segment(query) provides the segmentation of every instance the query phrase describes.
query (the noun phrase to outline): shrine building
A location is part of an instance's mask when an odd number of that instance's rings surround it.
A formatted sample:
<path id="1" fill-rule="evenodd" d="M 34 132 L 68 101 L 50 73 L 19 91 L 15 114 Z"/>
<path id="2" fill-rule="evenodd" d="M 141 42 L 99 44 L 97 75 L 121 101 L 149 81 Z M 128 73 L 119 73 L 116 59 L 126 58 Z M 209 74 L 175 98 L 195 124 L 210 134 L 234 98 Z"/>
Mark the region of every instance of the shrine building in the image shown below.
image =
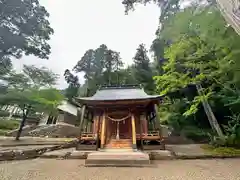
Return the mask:
<path id="1" fill-rule="evenodd" d="M 103 149 L 117 149 L 117 148 L 134 150 L 143 149 L 143 143 L 146 141 L 155 141 L 160 143 L 162 139 L 160 122 L 157 115 L 158 106 L 162 98 L 160 95 L 149 95 L 144 92 L 140 85 L 125 85 L 123 86 L 106 86 L 102 87 L 91 97 L 80 97 L 76 98 L 77 102 L 82 105 L 81 112 L 78 111 L 78 115 L 80 122 L 80 130 L 79 143 L 90 141 L 96 145 L 96 150 Z"/>

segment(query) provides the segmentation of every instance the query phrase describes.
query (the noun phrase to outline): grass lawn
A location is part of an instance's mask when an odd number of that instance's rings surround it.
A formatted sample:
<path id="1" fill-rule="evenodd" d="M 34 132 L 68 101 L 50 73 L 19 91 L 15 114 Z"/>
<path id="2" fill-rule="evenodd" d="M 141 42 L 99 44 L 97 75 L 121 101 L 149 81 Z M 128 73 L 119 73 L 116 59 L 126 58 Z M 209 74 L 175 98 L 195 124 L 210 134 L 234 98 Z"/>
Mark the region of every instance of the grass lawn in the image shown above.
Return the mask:
<path id="1" fill-rule="evenodd" d="M 210 145 L 204 145 L 200 147 L 202 148 L 208 152 L 209 152 L 214 155 L 225 155 L 236 156 L 240 156 L 240 149 L 233 148 L 229 147 L 217 147 L 217 148 Z"/>

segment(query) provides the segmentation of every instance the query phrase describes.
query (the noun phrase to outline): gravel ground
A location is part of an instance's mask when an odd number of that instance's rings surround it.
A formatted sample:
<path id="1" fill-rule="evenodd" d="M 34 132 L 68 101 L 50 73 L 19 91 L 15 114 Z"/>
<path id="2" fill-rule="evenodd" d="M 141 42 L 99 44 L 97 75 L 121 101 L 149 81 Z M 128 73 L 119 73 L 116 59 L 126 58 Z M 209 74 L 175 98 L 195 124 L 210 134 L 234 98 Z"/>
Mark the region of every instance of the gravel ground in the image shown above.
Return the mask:
<path id="1" fill-rule="evenodd" d="M 80 160 L 66 160 L 44 159 L 34 159 L 34 160 L 3 162 L 0 165 L 0 180 L 240 180 L 240 159 L 211 160 L 184 160 L 162 161 L 158 161 L 155 167 L 141 168 L 117 168 L 111 167 L 105 168 L 101 167 L 99 168 L 91 167 L 87 168 L 83 166 L 84 161 Z"/>

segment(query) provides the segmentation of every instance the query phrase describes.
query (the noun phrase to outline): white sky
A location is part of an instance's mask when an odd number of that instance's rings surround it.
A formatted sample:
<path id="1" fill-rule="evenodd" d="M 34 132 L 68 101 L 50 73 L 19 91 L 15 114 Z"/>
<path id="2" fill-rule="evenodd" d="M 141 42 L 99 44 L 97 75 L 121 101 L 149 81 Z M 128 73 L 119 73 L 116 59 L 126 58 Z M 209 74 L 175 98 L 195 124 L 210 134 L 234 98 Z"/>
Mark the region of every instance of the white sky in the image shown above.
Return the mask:
<path id="1" fill-rule="evenodd" d="M 14 63 L 16 69 L 21 69 L 23 64 L 34 64 L 40 66 L 45 66 L 51 69 L 55 72 L 61 75 L 58 85 L 59 88 L 65 88 L 67 85 L 64 79 L 63 74 L 65 69 L 71 69 L 89 48 L 95 49 L 101 44 L 106 44 L 108 47 L 121 53 L 122 60 L 127 64 L 131 63 L 137 47 L 140 43 L 144 43 L 149 48 L 155 36 L 155 32 L 158 25 L 158 20 L 160 13 L 160 9 L 154 4 L 146 6 L 139 5 L 134 12 L 130 12 L 128 16 L 124 14 L 124 8 L 120 0 L 43 0 L 39 0 L 46 8 L 50 14 L 50 19 L 51 25 L 55 32 L 50 41 L 51 49 L 52 52 L 50 56 L 49 60 L 42 60 L 32 56 L 24 57 L 19 60 L 15 60 Z M 80 75 L 80 82 L 83 82 L 83 78 Z"/>

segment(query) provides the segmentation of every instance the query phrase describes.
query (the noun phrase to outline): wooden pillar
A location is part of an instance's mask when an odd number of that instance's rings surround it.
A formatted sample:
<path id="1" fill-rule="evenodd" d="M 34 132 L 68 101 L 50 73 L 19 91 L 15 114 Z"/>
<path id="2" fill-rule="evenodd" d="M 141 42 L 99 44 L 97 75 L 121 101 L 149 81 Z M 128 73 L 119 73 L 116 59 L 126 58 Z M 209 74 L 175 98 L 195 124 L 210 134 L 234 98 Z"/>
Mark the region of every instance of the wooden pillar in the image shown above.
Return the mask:
<path id="1" fill-rule="evenodd" d="M 147 134 L 148 132 L 148 125 L 147 116 L 144 116 L 144 119 L 142 120 L 143 122 L 143 130 L 144 134 Z"/>
<path id="2" fill-rule="evenodd" d="M 87 132 L 88 126 L 88 120 L 86 120 L 84 124 L 84 132 Z"/>
<path id="3" fill-rule="evenodd" d="M 143 149 L 143 141 L 142 137 L 143 127 L 143 120 L 146 118 L 143 118 L 145 117 L 141 118 L 141 114 L 139 117 L 140 123 L 140 147 L 142 151 Z"/>
<path id="4" fill-rule="evenodd" d="M 99 139 L 100 129 L 100 125 L 101 117 L 99 113 L 97 117 L 96 115 L 97 119 L 96 118 L 97 122 L 97 123 L 95 127 L 96 127 L 96 150 L 98 150 L 99 146 L 99 141 L 100 137 Z"/>
<path id="5" fill-rule="evenodd" d="M 133 112 L 131 116 L 132 131 L 132 144 L 133 142 L 132 146 L 134 150 L 135 149 L 137 148 L 136 143 L 136 133 L 135 118 Z"/>
<path id="6" fill-rule="evenodd" d="M 93 127 L 93 132 L 95 135 L 95 137 L 97 137 L 98 129 L 98 125 L 99 127 L 98 123 L 100 120 L 100 115 L 95 113 Z"/>
<path id="7" fill-rule="evenodd" d="M 96 118 L 95 116 L 91 125 L 92 127 L 91 126 L 91 131 L 94 135 L 95 133 L 95 122 L 96 124 L 95 120 L 96 122 Z"/>
<path id="8" fill-rule="evenodd" d="M 81 140 L 82 133 L 83 131 L 84 117 L 86 106 L 84 106 L 80 109 L 79 107 L 77 110 L 77 117 L 80 118 L 80 135 L 79 133 L 80 137 L 79 136 L 80 140 Z"/>
<path id="9" fill-rule="evenodd" d="M 106 122 L 105 111 L 103 114 L 103 117 L 101 129 L 101 148 L 104 148 L 105 140 L 105 130 Z"/>

